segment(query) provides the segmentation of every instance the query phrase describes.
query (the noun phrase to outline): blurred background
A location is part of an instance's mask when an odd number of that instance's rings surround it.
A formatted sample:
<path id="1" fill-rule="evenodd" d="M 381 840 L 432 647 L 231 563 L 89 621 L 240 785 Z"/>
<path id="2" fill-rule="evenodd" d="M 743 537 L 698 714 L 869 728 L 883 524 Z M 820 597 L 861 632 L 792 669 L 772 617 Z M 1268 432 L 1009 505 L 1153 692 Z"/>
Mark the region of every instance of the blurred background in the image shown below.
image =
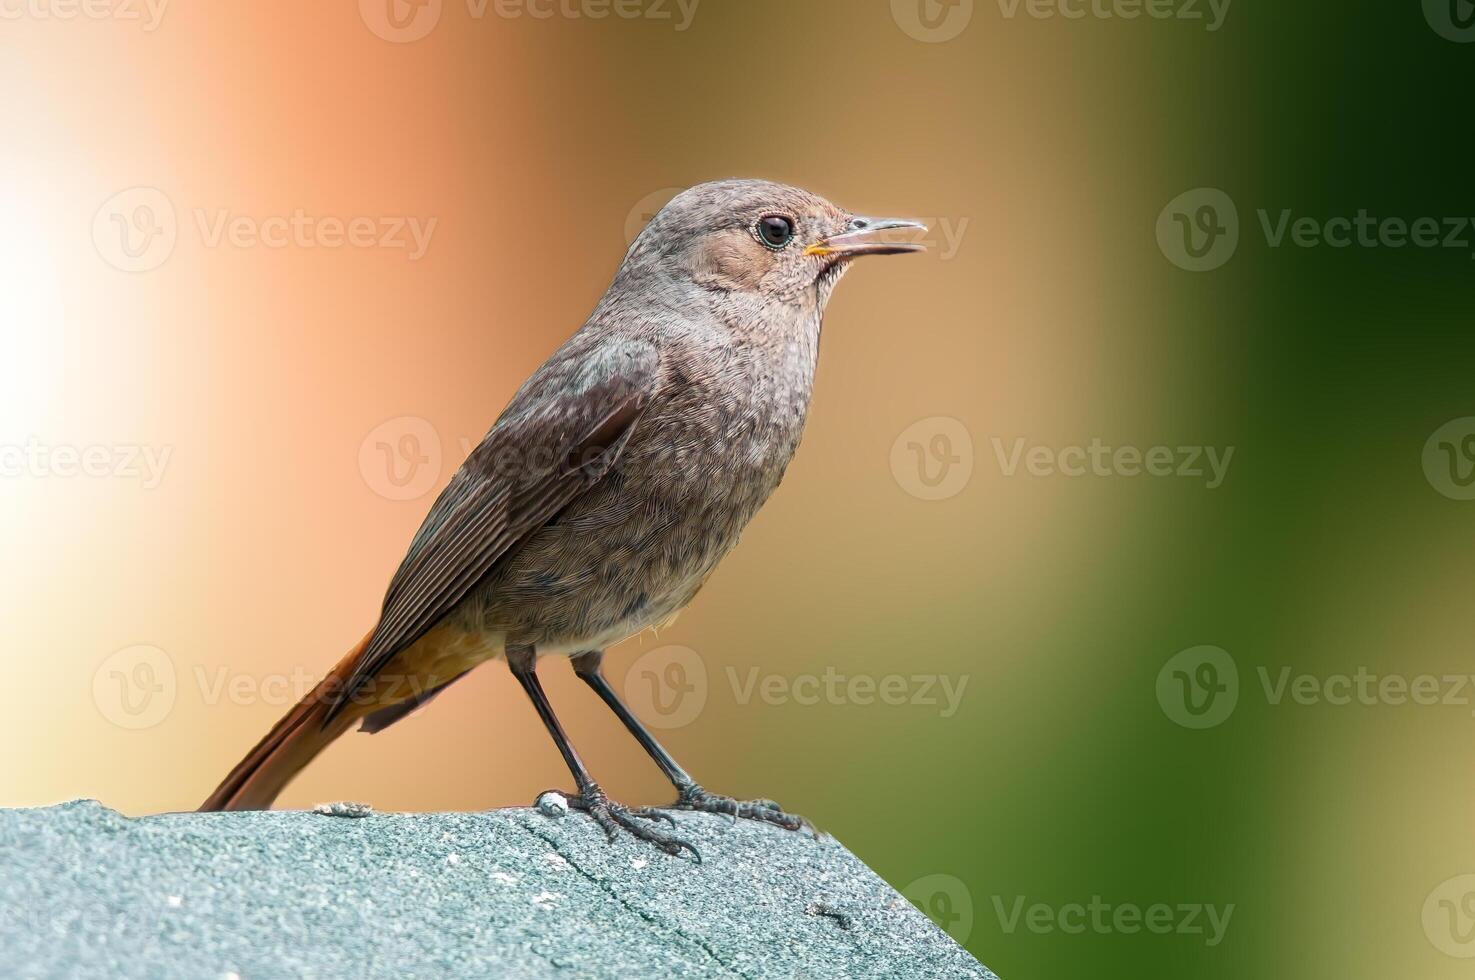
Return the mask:
<path id="1" fill-rule="evenodd" d="M 1004 977 L 1197 976 L 1467 977 L 1475 948 L 1475 652 L 1469 632 L 1475 521 L 1475 393 L 1468 129 L 1450 109 L 1470 79 L 1475 11 L 1463 0 L 1372 6 L 1183 0 L 686 0 L 342 0 L 321 4 L 26 0 L 0 8 L 0 541 L 0 656 L 9 695 L 0 720 L 0 805 L 27 806 L 91 796 L 132 815 L 194 807 L 288 705 L 372 625 L 387 581 L 434 496 L 521 381 L 586 317 L 641 223 L 680 186 L 737 174 L 795 182 L 860 212 L 927 218 L 929 255 L 861 264 L 832 300 L 809 429 L 784 485 L 678 624 L 615 649 L 610 671 L 687 767 L 715 791 L 774 797 L 839 838 Z M 282 806 L 352 798 L 407 811 L 517 806 L 570 778 L 504 667 L 490 665 L 399 727 L 341 740 L 288 790 Z M 670 788 L 564 663 L 548 663 L 544 679 L 577 744 L 617 799 L 664 803 Z"/>

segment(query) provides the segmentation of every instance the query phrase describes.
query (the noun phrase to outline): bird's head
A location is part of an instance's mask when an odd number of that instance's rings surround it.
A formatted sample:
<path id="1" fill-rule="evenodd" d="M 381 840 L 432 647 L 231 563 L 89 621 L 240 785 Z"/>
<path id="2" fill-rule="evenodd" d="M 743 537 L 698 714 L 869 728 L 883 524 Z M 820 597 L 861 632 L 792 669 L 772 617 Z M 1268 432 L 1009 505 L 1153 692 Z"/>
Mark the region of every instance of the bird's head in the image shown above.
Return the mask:
<path id="1" fill-rule="evenodd" d="M 924 250 L 921 244 L 896 239 L 898 234 L 927 230 L 920 222 L 905 219 L 868 217 L 854 214 L 797 187 L 761 180 L 726 180 L 698 185 L 677 195 L 649 223 L 632 246 L 626 263 L 650 267 L 730 298 L 823 308 L 834 286 L 855 258 L 867 255 L 900 254 Z"/>

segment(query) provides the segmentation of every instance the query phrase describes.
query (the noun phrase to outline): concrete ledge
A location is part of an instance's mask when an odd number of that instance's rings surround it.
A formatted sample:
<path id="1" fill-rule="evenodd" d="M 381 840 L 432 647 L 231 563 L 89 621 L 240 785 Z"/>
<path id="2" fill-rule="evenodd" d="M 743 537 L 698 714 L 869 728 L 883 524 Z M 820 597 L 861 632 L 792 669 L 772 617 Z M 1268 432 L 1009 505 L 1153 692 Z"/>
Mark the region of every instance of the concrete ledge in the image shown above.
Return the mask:
<path id="1" fill-rule="evenodd" d="M 165 815 L 131 820 L 90 800 L 48 808 L 0 810 L 0 945 L 6 976 L 142 978 L 406 977 L 613 978 L 996 978 L 838 843 L 705 814 L 679 814 L 680 832 L 702 850 L 704 865 L 674 859 L 628 838 L 609 846 L 595 824 L 578 814 L 555 820 L 530 809 L 438 814 L 374 813 L 361 818 L 298 812 Z"/>

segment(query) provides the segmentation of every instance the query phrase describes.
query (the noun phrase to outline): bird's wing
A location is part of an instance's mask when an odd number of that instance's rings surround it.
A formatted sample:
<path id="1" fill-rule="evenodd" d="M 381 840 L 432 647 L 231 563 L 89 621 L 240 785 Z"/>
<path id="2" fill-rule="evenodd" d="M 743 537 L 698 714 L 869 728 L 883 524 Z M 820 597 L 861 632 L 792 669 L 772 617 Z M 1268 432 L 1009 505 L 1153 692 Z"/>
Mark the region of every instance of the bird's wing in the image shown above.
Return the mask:
<path id="1" fill-rule="evenodd" d="M 380 621 L 328 716 L 330 721 L 400 651 L 417 640 L 462 600 L 498 560 L 603 477 L 618 458 L 655 391 L 659 358 L 653 347 L 640 341 L 608 342 L 588 352 L 554 358 L 529 381 L 437 499 L 387 590 Z"/>

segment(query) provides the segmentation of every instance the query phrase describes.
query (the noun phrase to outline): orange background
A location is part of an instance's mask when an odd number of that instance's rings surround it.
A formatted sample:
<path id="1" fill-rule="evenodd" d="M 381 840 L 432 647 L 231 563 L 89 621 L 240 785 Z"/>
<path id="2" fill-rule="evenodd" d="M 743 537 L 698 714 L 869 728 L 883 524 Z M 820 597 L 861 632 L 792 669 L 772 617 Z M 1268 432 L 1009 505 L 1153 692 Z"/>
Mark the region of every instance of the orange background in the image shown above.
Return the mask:
<path id="1" fill-rule="evenodd" d="M 703 0 L 686 31 L 667 19 L 501 17 L 446 1 L 425 37 L 405 44 L 374 34 L 375 4 L 169 2 L 158 24 L 11 12 L 0 26 L 0 445 L 170 451 L 161 482 L 29 470 L 0 477 L 1 806 L 94 797 L 129 814 L 193 808 L 286 707 L 249 692 L 274 678 L 318 676 L 372 625 L 387 581 L 435 494 L 518 385 L 585 318 L 621 260 L 633 211 L 659 190 L 735 175 L 795 182 L 860 212 L 932 219 L 932 253 L 860 265 L 831 302 L 809 432 L 782 488 L 679 623 L 610 655 L 617 682 L 642 653 L 673 643 L 696 651 L 710 689 L 698 716 L 661 737 L 710 789 L 775 798 L 832 832 L 898 887 L 933 873 L 957 882 L 974 922 L 956 934 L 1003 975 L 1457 977 L 1466 967 L 1425 940 L 1419 910 L 1438 882 L 1474 871 L 1469 708 L 1270 706 L 1254 671 L 1440 673 L 1467 670 L 1472 504 L 1436 494 L 1419 468 L 1426 438 L 1447 420 L 1470 415 L 1469 256 L 1462 252 L 1270 249 L 1257 238 L 1255 207 L 1315 214 L 1468 212 L 1466 124 L 1435 110 L 1468 79 L 1468 51 L 1430 32 L 1415 3 L 1349 17 L 1341 4 L 1235 4 L 1218 32 L 1191 23 L 1002 16 L 1000 3 L 957 1 L 973 21 L 945 44 L 908 34 L 902 0 Z M 349 799 L 412 810 L 523 805 L 570 778 L 504 667 L 490 665 L 390 732 L 342 739 L 287 791 L 283 806 Z M 1005 476 L 990 439 L 1034 445 L 1236 446 L 1228 481 Z M 1006 930 L 994 905 L 1030 901 L 1236 904 L 1227 940 Z M 228 215 L 434 218 L 429 250 L 210 244 L 198 223 Z M 960 706 L 739 702 L 727 677 L 916 674 L 967 680 Z M 670 790 L 595 698 L 556 661 L 542 672 L 588 763 L 618 799 L 660 803 Z M 1191 275 L 1166 262 L 1153 237 L 1157 214 L 1179 192 L 1207 184 L 1239 200 L 1243 242 L 1224 269 Z M 1164 661 L 1199 643 L 1225 647 L 1240 664 L 1241 706 L 1223 726 L 1198 733 L 1171 723 L 1153 694 Z M 972 479 L 948 500 L 925 501 L 891 465 L 897 437 L 933 417 L 956 419 L 971 439 Z M 174 210 L 177 243 L 157 267 L 126 273 L 109 262 L 110 201 L 135 187 L 156 188 Z M 407 418 L 439 440 L 424 494 L 392 500 L 372 466 L 384 422 Z M 117 684 L 163 681 L 175 681 L 154 724 L 134 728 Z M 144 644 L 150 675 L 116 658 Z M 248 694 L 210 696 L 222 678 Z"/>

